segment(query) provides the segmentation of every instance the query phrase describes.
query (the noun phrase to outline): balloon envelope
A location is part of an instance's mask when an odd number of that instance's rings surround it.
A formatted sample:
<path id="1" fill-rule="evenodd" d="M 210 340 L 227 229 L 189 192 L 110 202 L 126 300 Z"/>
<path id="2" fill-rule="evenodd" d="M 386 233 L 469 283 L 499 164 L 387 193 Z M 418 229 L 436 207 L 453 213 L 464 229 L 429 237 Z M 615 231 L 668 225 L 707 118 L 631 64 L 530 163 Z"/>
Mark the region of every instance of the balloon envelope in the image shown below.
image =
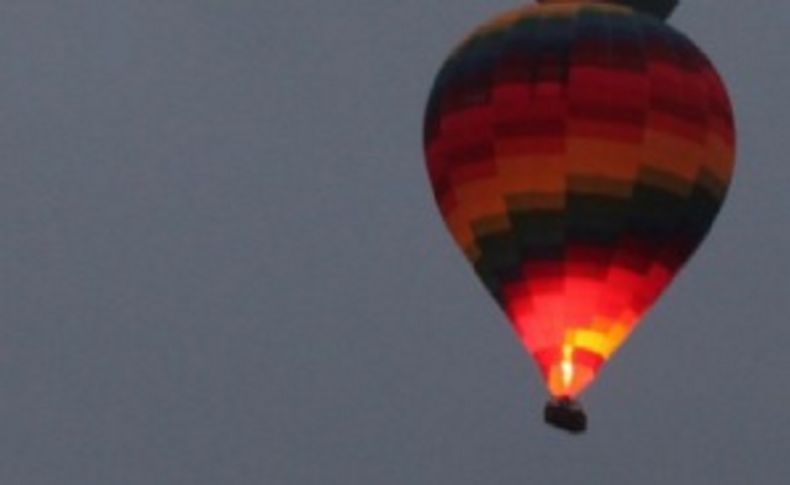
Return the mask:
<path id="1" fill-rule="evenodd" d="M 734 127 L 728 95 L 713 66 L 693 43 L 656 16 L 614 3 L 549 1 L 504 14 L 479 28 L 450 55 L 436 78 L 425 115 L 424 144 L 428 169 L 436 200 L 449 231 L 538 364 L 551 395 L 574 398 L 594 380 L 602 366 L 629 335 L 706 235 L 724 199 L 733 168 Z M 646 2 L 661 7 L 662 1 Z"/>

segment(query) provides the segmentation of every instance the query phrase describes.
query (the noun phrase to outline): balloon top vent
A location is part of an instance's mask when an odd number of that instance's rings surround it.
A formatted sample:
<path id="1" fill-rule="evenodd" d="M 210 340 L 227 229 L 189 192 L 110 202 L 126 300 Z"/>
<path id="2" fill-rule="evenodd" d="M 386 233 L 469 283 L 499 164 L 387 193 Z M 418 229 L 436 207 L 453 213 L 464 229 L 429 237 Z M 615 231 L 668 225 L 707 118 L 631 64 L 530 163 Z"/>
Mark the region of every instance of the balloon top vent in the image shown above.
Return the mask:
<path id="1" fill-rule="evenodd" d="M 660 18 L 665 19 L 669 17 L 678 4 L 679 0 L 537 0 L 538 3 L 547 4 L 570 3 L 593 3 L 614 4 L 626 6 L 632 8 L 637 11 L 653 15 Z"/>

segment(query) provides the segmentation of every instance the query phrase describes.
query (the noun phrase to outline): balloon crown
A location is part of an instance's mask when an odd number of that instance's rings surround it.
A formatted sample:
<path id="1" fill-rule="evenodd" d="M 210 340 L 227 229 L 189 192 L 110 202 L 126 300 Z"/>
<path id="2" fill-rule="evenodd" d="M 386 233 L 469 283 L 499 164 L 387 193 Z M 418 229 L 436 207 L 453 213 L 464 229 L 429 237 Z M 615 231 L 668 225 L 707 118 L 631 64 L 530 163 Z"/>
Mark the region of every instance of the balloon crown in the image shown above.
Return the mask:
<path id="1" fill-rule="evenodd" d="M 653 15 L 660 18 L 665 19 L 669 17 L 679 2 L 679 0 L 536 0 L 540 3 L 546 4 L 551 3 L 605 3 L 623 5 L 631 8 L 637 11 Z"/>

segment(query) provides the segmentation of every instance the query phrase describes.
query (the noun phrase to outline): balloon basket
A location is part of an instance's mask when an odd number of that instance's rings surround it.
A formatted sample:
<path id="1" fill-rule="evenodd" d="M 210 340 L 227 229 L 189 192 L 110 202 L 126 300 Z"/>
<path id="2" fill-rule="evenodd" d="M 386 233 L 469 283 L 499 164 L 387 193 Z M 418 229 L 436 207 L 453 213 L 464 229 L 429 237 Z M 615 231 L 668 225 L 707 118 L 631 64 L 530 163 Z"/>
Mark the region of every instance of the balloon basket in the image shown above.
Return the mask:
<path id="1" fill-rule="evenodd" d="M 586 431 L 587 421 L 587 417 L 579 403 L 567 397 L 551 399 L 546 405 L 544 411 L 544 418 L 545 422 L 553 426 L 571 433 L 576 434 L 582 433 Z"/>

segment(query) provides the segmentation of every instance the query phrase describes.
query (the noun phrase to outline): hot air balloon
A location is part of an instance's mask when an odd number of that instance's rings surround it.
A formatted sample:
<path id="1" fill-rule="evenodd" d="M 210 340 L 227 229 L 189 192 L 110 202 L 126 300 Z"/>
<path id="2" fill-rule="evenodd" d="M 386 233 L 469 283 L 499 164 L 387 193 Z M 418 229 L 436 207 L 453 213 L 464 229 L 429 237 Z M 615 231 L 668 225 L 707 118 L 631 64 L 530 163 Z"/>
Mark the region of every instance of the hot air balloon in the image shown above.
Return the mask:
<path id="1" fill-rule="evenodd" d="M 425 114 L 424 145 L 430 182 L 442 217 L 455 240 L 537 364 L 552 398 L 544 409 L 546 422 L 577 433 L 586 429 L 586 416 L 577 401 L 705 238 L 723 202 L 733 172 L 735 136 L 731 106 L 723 82 L 705 55 L 686 37 L 665 22 L 677 0 L 543 0 L 499 16 L 478 28 L 451 53 L 434 81 Z"/>

